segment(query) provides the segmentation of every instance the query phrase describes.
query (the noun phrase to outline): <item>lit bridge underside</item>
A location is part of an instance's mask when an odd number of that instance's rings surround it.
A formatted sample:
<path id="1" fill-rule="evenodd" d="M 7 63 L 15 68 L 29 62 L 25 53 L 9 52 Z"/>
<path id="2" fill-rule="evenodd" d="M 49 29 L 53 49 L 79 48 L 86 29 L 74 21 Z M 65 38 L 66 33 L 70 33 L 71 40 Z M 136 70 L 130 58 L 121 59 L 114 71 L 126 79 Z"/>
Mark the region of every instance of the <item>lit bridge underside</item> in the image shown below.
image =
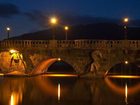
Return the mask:
<path id="1" fill-rule="evenodd" d="M 135 78 L 134 79 L 140 78 L 140 76 L 132 75 L 108 75 L 105 77 L 114 78 L 133 78 L 131 79 Z"/>
<path id="2" fill-rule="evenodd" d="M 43 74 L 43 76 L 52 77 L 78 77 L 78 75 L 76 74 Z"/>

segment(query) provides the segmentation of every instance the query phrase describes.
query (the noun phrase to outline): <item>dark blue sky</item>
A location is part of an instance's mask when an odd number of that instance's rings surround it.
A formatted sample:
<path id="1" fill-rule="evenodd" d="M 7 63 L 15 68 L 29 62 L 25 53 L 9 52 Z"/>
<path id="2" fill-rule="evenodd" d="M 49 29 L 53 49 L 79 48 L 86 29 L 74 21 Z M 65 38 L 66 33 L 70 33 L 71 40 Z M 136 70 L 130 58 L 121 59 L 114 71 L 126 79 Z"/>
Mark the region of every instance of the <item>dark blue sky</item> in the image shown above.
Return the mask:
<path id="1" fill-rule="evenodd" d="M 44 29 L 48 27 L 48 18 L 52 15 L 56 15 L 61 21 L 61 23 L 69 24 L 72 23 L 79 21 L 79 22 L 86 21 L 83 19 L 91 20 L 96 17 L 101 18 L 117 19 L 120 20 L 124 17 L 128 16 L 131 20 L 140 20 L 140 0 L 0 0 L 0 39 L 3 39 L 7 37 L 5 31 L 5 27 L 9 26 L 12 30 L 10 34 L 12 36 L 20 35 L 26 33 Z"/>

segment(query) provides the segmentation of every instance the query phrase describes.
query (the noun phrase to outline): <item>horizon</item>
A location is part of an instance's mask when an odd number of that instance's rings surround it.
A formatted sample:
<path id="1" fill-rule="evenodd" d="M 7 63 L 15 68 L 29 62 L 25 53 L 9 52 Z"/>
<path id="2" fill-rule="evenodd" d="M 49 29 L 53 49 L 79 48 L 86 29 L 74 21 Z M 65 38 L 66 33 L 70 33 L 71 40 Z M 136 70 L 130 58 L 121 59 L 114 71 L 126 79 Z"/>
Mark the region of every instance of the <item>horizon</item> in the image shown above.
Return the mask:
<path id="1" fill-rule="evenodd" d="M 104 22 L 106 23 L 102 22 L 104 23 L 86 24 L 82 24 L 69 26 L 69 31 L 68 29 L 67 34 L 68 40 L 89 39 L 102 40 L 124 40 L 125 30 L 124 32 L 124 27 L 123 25 L 119 25 L 114 23 Z M 19 40 L 52 40 L 53 35 L 54 36 L 53 32 L 54 32 L 52 27 L 51 27 L 48 29 L 40 30 L 35 32 L 27 33 L 20 35 L 22 36 L 17 36 L 10 39 Z M 135 40 L 140 39 L 139 35 L 140 33 L 140 27 L 128 27 L 127 30 L 127 38 L 130 40 Z M 58 40 L 64 40 L 66 37 L 66 31 L 64 31 L 64 26 L 58 26 L 56 27 L 55 28 L 55 39 Z"/>

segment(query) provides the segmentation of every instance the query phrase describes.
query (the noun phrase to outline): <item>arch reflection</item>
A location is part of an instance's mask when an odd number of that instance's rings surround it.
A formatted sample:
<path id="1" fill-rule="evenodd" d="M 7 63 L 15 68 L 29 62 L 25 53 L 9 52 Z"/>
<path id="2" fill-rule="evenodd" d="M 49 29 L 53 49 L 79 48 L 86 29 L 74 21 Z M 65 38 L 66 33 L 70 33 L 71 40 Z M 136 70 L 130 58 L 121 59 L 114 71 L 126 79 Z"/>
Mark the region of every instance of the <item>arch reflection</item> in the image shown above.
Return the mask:
<path id="1" fill-rule="evenodd" d="M 140 80 L 139 78 L 130 78 L 132 79 L 128 78 L 127 79 L 125 78 L 114 78 L 106 77 L 105 80 L 105 82 L 110 89 L 117 94 L 122 95 L 120 96 L 124 96 L 124 101 L 127 105 L 129 103 L 128 98 L 128 97 L 133 96 L 140 92 L 140 84 L 139 80 Z"/>

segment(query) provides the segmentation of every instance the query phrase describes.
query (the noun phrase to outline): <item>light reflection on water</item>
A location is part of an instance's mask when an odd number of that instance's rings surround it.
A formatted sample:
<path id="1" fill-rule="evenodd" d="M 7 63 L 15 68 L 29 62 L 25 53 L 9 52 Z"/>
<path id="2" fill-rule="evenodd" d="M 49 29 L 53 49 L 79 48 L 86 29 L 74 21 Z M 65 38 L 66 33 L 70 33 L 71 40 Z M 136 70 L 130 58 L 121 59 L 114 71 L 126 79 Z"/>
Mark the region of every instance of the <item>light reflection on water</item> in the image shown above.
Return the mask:
<path id="1" fill-rule="evenodd" d="M 42 76 L 39 76 L 35 77 L 25 77 L 27 78 L 21 77 L 17 77 L 19 78 L 13 77 L 1 77 L 0 80 L 0 105 L 61 105 L 112 105 L 124 105 L 128 103 L 129 104 L 140 103 L 140 97 L 139 99 L 140 93 L 140 84 L 139 79 L 132 80 L 132 79 L 127 80 L 109 79 L 111 78 L 99 79 L 94 79 L 90 80 L 86 79 L 82 79 L 74 77 L 52 77 Z"/>
<path id="2" fill-rule="evenodd" d="M 125 78 L 113 78 L 107 77 L 106 76 L 105 81 L 107 85 L 110 89 L 111 90 L 115 93 L 120 95 L 123 96 L 124 96 L 124 102 L 127 104 L 133 105 L 131 104 L 136 104 L 136 105 L 140 103 L 137 98 L 140 96 L 140 79 L 138 78 L 130 78 L 132 79 L 128 78 L 127 79 Z"/>
<path id="3" fill-rule="evenodd" d="M 125 103 L 128 104 L 128 99 L 127 101 L 128 93 L 127 82 L 125 85 Z"/>
<path id="4" fill-rule="evenodd" d="M 23 93 L 25 90 L 24 91 L 25 87 L 25 79 L 21 78 L 7 78 L 1 77 L 0 80 L 0 105 L 21 105 L 23 97 Z"/>
<path id="5" fill-rule="evenodd" d="M 11 94 L 10 101 L 10 105 L 20 105 L 18 104 L 22 103 L 22 92 L 21 94 L 22 90 L 21 92 L 12 92 Z"/>
<path id="6" fill-rule="evenodd" d="M 60 86 L 60 82 L 58 85 L 58 101 L 60 101 L 61 91 Z"/>

